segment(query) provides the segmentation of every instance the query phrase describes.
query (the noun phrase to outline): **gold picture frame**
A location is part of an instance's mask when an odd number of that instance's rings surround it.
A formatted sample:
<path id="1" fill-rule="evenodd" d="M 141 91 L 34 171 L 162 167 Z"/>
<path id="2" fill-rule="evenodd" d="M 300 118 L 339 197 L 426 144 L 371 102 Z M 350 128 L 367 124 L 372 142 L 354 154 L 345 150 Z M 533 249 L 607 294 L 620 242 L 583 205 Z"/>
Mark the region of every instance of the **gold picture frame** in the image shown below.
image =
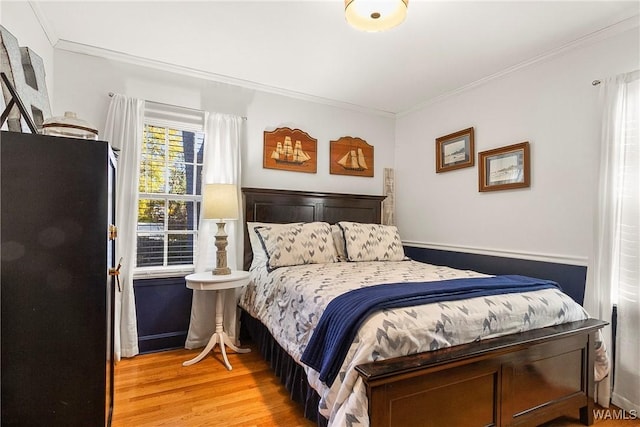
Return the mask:
<path id="1" fill-rule="evenodd" d="M 480 152 L 478 155 L 479 171 L 479 191 L 482 192 L 530 187 L 530 152 L 529 141 Z"/>
<path id="2" fill-rule="evenodd" d="M 466 129 L 436 138 L 436 173 L 444 172 L 474 166 L 474 160 L 475 156 L 474 147 L 474 128 L 471 127 Z"/>

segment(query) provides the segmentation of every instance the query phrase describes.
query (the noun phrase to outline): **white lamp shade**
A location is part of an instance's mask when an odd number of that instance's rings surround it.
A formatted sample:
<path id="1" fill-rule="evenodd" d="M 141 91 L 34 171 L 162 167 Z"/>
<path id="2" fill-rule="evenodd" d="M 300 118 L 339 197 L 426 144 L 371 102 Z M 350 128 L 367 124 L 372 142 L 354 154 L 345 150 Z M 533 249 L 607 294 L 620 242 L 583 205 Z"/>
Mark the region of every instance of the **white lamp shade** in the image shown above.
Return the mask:
<path id="1" fill-rule="evenodd" d="M 238 207 L 237 186 L 234 184 L 205 184 L 203 194 L 203 218 L 208 219 L 238 219 Z"/>
<path id="2" fill-rule="evenodd" d="M 408 0 L 345 0 L 345 16 L 347 21 L 354 27 L 360 30 L 371 32 L 383 31 L 394 27 L 403 22 L 407 14 Z"/>

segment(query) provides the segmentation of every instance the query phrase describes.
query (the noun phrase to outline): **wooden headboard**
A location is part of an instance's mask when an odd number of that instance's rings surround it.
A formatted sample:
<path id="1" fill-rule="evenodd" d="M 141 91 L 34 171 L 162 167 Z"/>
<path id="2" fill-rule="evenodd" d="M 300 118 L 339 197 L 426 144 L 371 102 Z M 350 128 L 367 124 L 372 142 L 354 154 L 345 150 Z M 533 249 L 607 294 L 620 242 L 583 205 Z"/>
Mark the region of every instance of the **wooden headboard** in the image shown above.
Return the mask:
<path id="1" fill-rule="evenodd" d="M 247 229 L 246 222 L 259 222 L 278 223 L 323 221 L 333 224 L 340 221 L 349 221 L 365 223 L 381 223 L 381 203 L 386 196 L 344 194 L 251 188 L 242 188 L 245 224 L 243 224 L 244 232 L 244 270 L 248 270 L 251 264 L 252 252 Z"/>

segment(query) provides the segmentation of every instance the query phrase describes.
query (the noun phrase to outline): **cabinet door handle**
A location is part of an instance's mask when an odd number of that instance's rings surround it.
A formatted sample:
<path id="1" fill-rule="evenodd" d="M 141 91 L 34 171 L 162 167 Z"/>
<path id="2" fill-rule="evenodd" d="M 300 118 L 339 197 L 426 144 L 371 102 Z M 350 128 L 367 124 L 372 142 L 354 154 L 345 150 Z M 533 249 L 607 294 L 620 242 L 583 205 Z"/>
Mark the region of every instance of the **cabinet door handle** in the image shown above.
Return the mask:
<path id="1" fill-rule="evenodd" d="M 116 226 L 112 224 L 109 225 L 108 236 L 109 240 L 114 240 L 116 239 L 118 234 L 118 230 L 117 226 Z"/>
<path id="2" fill-rule="evenodd" d="M 122 266 L 122 260 L 123 258 L 121 257 L 116 268 L 110 268 L 108 272 L 110 276 L 116 276 L 116 281 L 119 293 L 120 291 L 121 293 L 121 286 L 119 278 L 121 266 Z"/>

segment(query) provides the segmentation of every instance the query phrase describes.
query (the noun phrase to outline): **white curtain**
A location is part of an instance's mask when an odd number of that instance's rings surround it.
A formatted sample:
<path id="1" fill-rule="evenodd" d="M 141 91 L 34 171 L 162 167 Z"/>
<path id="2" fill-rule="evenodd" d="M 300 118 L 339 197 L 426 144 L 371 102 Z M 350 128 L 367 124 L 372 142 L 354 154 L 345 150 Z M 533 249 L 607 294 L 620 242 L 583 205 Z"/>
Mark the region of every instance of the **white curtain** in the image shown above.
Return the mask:
<path id="1" fill-rule="evenodd" d="M 592 316 L 611 322 L 612 305 L 617 303 L 618 315 L 615 368 L 611 401 L 622 409 L 640 411 L 640 314 L 640 181 L 639 130 L 640 72 L 636 71 L 609 78 L 602 82 L 600 91 L 603 122 L 602 127 L 598 195 L 594 227 L 594 253 L 591 260 L 585 296 L 585 307 Z M 608 407 L 610 381 L 603 381 L 598 388 L 598 403 Z M 604 330 L 607 347 L 611 350 L 611 326 Z"/>
<path id="2" fill-rule="evenodd" d="M 243 118 L 236 116 L 213 113 L 208 113 L 205 119 L 205 140 L 202 184 L 215 183 L 236 184 L 238 188 L 238 201 L 241 205 L 240 182 L 241 167 L 240 162 L 240 143 Z M 193 290 L 190 325 L 185 347 L 190 349 L 205 346 L 208 342 L 215 329 L 215 292 Z M 198 245 L 194 259 L 196 273 L 211 269 L 215 266 L 215 254 L 214 237 L 217 227 L 214 221 L 203 220 L 201 211 L 198 235 Z M 243 241 L 242 230 L 243 212 L 239 205 L 240 218 L 235 221 L 226 221 L 226 231 L 228 236 L 227 257 L 228 266 L 232 269 L 242 269 L 242 257 Z M 238 341 L 237 305 L 240 289 L 224 290 L 225 306 L 224 329 L 234 343 Z"/>
<path id="3" fill-rule="evenodd" d="M 123 357 L 132 357 L 139 353 L 135 301 L 133 286 L 133 272 L 135 265 L 136 236 L 139 166 L 143 131 L 144 101 L 117 94 L 113 94 L 109 108 L 106 121 L 104 137 L 113 147 L 120 150 L 117 166 L 116 191 L 116 223 L 119 232 L 116 241 L 116 257 L 122 257 L 122 266 L 120 272 L 121 291 L 116 290 L 114 340 L 116 361 Z"/>

